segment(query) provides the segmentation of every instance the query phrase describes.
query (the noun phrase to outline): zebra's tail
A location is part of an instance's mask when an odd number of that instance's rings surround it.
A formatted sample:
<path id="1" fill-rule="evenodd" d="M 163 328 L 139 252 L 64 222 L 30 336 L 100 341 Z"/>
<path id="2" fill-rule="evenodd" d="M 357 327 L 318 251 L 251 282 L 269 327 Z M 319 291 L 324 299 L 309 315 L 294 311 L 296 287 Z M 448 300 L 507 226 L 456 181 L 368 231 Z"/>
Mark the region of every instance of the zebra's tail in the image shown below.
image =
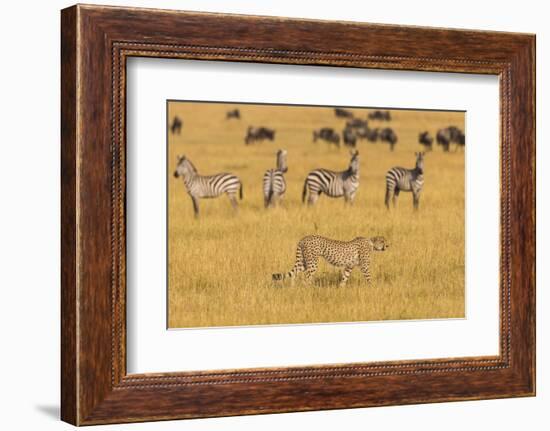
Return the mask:
<path id="1" fill-rule="evenodd" d="M 239 191 L 239 197 L 241 201 L 243 198 L 243 185 L 241 181 Z"/>
<path id="2" fill-rule="evenodd" d="M 264 200 L 265 208 L 269 208 L 272 203 L 273 196 L 274 192 L 273 188 L 274 182 L 274 172 L 273 170 L 269 170 L 266 174 L 265 178 L 264 179 Z M 267 182 L 268 186 L 267 192 L 266 194 L 265 186 L 265 182 Z"/>
<path id="3" fill-rule="evenodd" d="M 386 175 L 386 188 L 385 201 L 385 205 L 389 210 L 390 208 L 390 199 L 392 195 L 392 193 L 395 193 L 395 182 L 394 173 L 391 169 Z"/>
<path id="4" fill-rule="evenodd" d="M 269 191 L 265 200 L 265 206 L 266 208 L 270 206 L 272 202 L 273 196 L 273 188 L 271 184 Z"/>
<path id="5" fill-rule="evenodd" d="M 298 245 L 296 252 L 296 259 L 294 267 L 290 271 L 286 273 L 276 273 L 272 274 L 273 281 L 281 281 L 287 278 L 294 278 L 298 272 L 303 271 L 304 269 L 303 256 L 301 244 Z"/>
<path id="6" fill-rule="evenodd" d="M 302 202 L 305 203 L 305 201 L 307 193 L 307 186 L 308 182 L 307 177 L 304 183 L 302 197 Z"/>
<path id="7" fill-rule="evenodd" d="M 385 205 L 387 208 L 388 209 L 390 208 L 389 201 L 390 203 L 391 191 L 389 187 L 387 187 L 386 190 L 385 201 Z"/>

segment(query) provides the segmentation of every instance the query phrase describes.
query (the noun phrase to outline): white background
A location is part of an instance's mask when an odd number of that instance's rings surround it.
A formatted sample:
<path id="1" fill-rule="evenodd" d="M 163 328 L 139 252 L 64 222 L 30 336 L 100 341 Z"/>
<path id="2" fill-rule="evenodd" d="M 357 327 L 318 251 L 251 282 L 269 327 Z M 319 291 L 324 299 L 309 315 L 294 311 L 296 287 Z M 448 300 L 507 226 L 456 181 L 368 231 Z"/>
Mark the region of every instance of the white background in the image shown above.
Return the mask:
<path id="1" fill-rule="evenodd" d="M 52 1 L 5 2 L 0 19 L 2 37 L 2 63 L 0 84 L 1 124 L 0 190 L 2 199 L 0 217 L 0 284 L 4 297 L 0 304 L 2 339 L 0 396 L 3 408 L 0 423 L 3 429 L 70 429 L 57 420 L 59 405 L 59 110 L 59 10 L 70 2 Z M 549 300 L 544 288 L 550 274 L 543 264 L 548 258 L 550 231 L 547 224 L 540 223 L 538 230 L 538 290 L 537 294 L 538 356 L 538 397 L 531 398 L 274 415 L 99 427 L 109 429 L 247 430 L 292 428 L 303 429 L 348 429 L 467 430 L 487 427 L 500 430 L 547 429 L 550 418 L 548 413 L 550 376 L 548 370 Z M 465 0 L 450 4 L 440 1 L 414 1 L 398 0 L 388 3 L 341 0 L 337 2 L 286 1 L 280 0 L 252 2 L 232 0 L 168 1 L 138 0 L 111 2 L 106 0 L 101 3 L 227 12 L 449 27 L 532 32 L 537 32 L 537 110 L 539 119 L 550 118 L 548 53 L 550 49 L 550 31 L 543 2 L 533 0 L 484 2 Z M 550 162 L 550 151 L 546 145 L 538 145 L 538 220 L 549 219 L 550 204 L 547 192 L 550 172 L 540 167 Z M 537 126 L 538 143 L 548 142 L 548 125 L 540 120 Z M 35 120 L 31 125 L 27 120 L 31 114 Z"/>
<path id="2" fill-rule="evenodd" d="M 345 68 L 233 63 L 144 58 L 130 60 L 128 67 L 128 147 L 127 156 L 128 184 L 127 215 L 128 279 L 128 369 L 129 373 L 341 363 L 471 356 L 498 355 L 499 315 L 499 228 L 497 222 L 499 214 L 499 81 L 497 76 L 395 71 L 364 70 Z M 196 100 L 212 100 L 348 106 L 374 106 L 466 110 L 466 126 L 468 139 L 466 172 L 466 319 L 454 319 L 336 324 L 282 325 L 175 330 L 166 331 L 166 174 L 166 120 L 164 114 L 168 98 Z"/>

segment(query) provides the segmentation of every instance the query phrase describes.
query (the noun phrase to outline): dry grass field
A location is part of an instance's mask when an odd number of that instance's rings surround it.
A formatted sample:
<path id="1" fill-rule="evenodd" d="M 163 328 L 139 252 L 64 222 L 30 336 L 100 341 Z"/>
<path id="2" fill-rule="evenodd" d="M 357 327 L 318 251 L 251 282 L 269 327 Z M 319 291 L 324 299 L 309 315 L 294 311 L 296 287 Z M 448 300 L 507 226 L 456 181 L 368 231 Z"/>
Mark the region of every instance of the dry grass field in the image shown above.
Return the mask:
<path id="1" fill-rule="evenodd" d="M 322 127 L 332 127 L 341 132 L 346 119 L 336 118 L 333 108 L 311 107 L 169 102 L 168 117 L 170 122 L 176 114 L 184 121 L 181 135 L 168 134 L 168 296 L 169 328 L 220 326 L 444 318 L 465 317 L 465 158 L 462 150 L 445 153 L 434 143 L 434 150 L 425 156 L 425 183 L 418 212 L 413 211 L 411 193 L 401 192 L 396 210 L 388 211 L 384 205 L 386 171 L 393 166 L 414 167 L 415 152 L 424 150 L 418 143 L 418 132 L 428 129 L 433 137 L 437 129 L 451 125 L 464 129 L 464 113 L 450 112 L 391 110 L 392 122 L 370 121 L 369 127 L 390 125 L 400 137 L 394 152 L 390 152 L 388 144 L 360 141 L 357 147 L 360 154 L 360 186 L 353 206 L 345 206 L 343 198 L 332 199 L 322 194 L 315 207 L 309 208 L 301 203 L 303 181 L 310 170 L 320 167 L 345 171 L 350 159 L 348 148 L 337 148 L 322 141 L 312 142 L 312 130 Z M 296 246 L 302 236 L 316 234 L 347 241 L 359 236 L 384 235 L 392 245 L 384 252 L 374 253 L 371 265 L 372 285 L 368 286 L 356 267 L 346 287 L 338 288 L 340 270 L 322 261 L 311 286 L 300 277 L 294 284 L 272 282 L 272 273 L 289 271 L 294 264 Z M 235 214 L 226 196 L 200 200 L 200 219 L 194 219 L 192 203 L 181 178 L 174 178 L 177 155 L 186 155 L 203 175 L 229 171 L 240 177 L 244 185 L 244 198 Z M 265 171 L 275 166 L 275 153 L 279 148 L 288 149 L 287 191 L 282 207 L 264 210 L 261 180 Z M 276 128 L 275 142 L 267 141 L 245 146 L 244 139 L 248 125 Z M 240 108 L 241 119 L 225 119 L 226 110 Z M 357 117 L 366 118 L 369 109 L 350 109 Z"/>

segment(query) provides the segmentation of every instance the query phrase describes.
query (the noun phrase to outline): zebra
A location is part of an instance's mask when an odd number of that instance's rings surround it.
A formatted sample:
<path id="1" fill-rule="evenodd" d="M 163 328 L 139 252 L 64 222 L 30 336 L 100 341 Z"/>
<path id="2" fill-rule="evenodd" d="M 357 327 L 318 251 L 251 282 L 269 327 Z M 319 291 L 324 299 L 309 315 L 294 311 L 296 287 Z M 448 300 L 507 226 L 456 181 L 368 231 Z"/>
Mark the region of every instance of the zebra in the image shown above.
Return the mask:
<path id="1" fill-rule="evenodd" d="M 286 182 L 284 176 L 288 169 L 287 164 L 287 150 L 280 149 L 276 155 L 277 165 L 277 169 L 270 169 L 266 171 L 263 178 L 263 182 L 264 204 L 265 208 L 274 206 L 277 201 L 280 202 L 286 191 Z"/>
<path id="2" fill-rule="evenodd" d="M 235 175 L 228 173 L 222 173 L 206 176 L 199 175 L 198 171 L 187 156 L 177 156 L 177 165 L 174 174 L 176 178 L 182 177 L 188 193 L 192 199 L 195 217 L 199 216 L 199 209 L 198 202 L 199 198 L 215 198 L 226 192 L 233 208 L 237 211 L 237 200 L 236 195 L 239 191 L 239 197 L 242 201 L 243 195 L 243 188 L 240 179 Z"/>
<path id="3" fill-rule="evenodd" d="M 359 185 L 359 152 L 356 150 L 352 150 L 350 163 L 348 169 L 344 171 L 338 172 L 325 169 L 315 169 L 308 174 L 304 183 L 302 200 L 305 204 L 306 197 L 309 191 L 308 205 L 314 205 L 321 193 L 325 193 L 328 197 L 344 197 L 346 203 L 352 204 Z"/>
<path id="4" fill-rule="evenodd" d="M 423 175 L 424 171 L 424 152 L 415 153 L 416 159 L 416 165 L 414 169 L 408 169 L 400 167 L 394 167 L 389 170 L 386 175 L 386 187 L 385 204 L 388 209 L 390 208 L 389 204 L 390 198 L 393 194 L 393 206 L 395 207 L 398 195 L 400 191 L 412 192 L 413 196 L 413 205 L 415 210 L 418 209 L 420 196 L 424 183 L 424 179 Z"/>

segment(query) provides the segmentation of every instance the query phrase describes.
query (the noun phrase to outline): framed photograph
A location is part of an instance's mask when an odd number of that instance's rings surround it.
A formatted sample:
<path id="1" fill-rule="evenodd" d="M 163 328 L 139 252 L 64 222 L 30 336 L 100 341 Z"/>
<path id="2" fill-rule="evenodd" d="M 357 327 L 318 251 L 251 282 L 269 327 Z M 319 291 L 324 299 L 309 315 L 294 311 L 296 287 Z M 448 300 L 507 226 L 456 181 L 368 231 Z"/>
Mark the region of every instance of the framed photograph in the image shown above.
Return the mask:
<path id="1" fill-rule="evenodd" d="M 61 42 L 62 56 L 62 347 L 61 416 L 65 422 L 82 425 L 530 396 L 535 392 L 535 35 L 522 34 L 79 5 L 62 10 Z"/>

